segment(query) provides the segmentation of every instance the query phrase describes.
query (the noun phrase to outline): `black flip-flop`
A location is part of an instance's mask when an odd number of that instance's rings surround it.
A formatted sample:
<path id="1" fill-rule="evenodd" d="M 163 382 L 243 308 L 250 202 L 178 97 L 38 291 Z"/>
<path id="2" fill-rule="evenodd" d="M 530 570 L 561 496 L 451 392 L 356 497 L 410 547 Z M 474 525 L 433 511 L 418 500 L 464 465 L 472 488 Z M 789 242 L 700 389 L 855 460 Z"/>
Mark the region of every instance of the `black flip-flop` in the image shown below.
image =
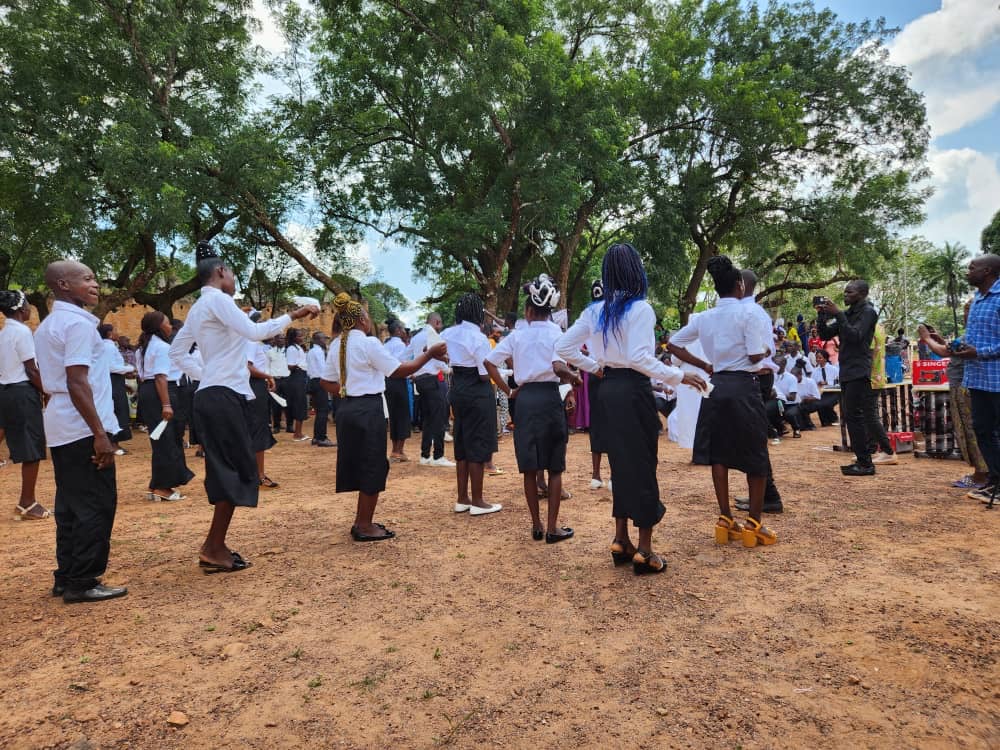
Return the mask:
<path id="1" fill-rule="evenodd" d="M 359 542 L 376 542 L 394 538 L 396 536 L 394 531 L 388 530 L 383 524 L 375 523 L 374 525 L 380 528 L 385 532 L 383 535 L 373 536 L 360 533 L 357 529 L 357 527 L 352 526 L 351 531 L 352 540 Z"/>
<path id="2" fill-rule="evenodd" d="M 532 528 L 532 539 L 536 541 L 540 541 L 545 538 L 545 531 L 541 529 Z"/>
<path id="3" fill-rule="evenodd" d="M 238 553 L 233 553 L 233 563 L 231 567 L 221 565 L 204 561 L 199 561 L 199 567 L 207 574 L 239 572 L 252 566 L 252 563 L 243 559 Z"/>

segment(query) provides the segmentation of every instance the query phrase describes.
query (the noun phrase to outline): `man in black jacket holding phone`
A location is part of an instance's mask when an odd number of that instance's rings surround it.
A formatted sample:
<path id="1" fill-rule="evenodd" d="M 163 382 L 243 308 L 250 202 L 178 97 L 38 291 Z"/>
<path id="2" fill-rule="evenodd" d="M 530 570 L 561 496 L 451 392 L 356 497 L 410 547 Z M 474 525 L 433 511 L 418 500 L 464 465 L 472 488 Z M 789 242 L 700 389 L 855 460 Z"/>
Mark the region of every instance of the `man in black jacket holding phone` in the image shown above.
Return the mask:
<path id="1" fill-rule="evenodd" d="M 845 476 L 868 476 L 876 474 L 869 445 L 869 436 L 876 439 L 879 447 L 893 464 L 896 460 L 884 428 L 879 418 L 877 407 L 877 395 L 870 385 L 873 359 L 872 346 L 878 314 L 868 299 L 869 286 L 866 281 L 858 279 L 850 282 L 845 287 L 844 300 L 848 310 L 842 311 L 829 298 L 817 302 L 816 311 L 832 316 L 832 326 L 840 340 L 839 359 L 843 417 L 846 422 L 852 448 L 856 457 L 855 463 L 840 468 Z"/>

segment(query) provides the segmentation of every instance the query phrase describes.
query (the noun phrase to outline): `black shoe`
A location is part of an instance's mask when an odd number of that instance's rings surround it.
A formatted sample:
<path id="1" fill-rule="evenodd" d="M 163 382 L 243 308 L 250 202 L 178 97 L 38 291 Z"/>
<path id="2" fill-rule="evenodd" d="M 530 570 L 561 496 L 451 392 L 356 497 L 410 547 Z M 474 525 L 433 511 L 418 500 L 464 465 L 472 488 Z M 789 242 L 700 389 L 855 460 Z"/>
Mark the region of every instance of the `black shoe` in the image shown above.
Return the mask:
<path id="1" fill-rule="evenodd" d="M 572 538 L 574 534 L 573 529 L 567 527 L 563 527 L 558 531 L 562 533 L 546 533 L 545 538 L 546 544 L 553 544 Z"/>
<path id="2" fill-rule="evenodd" d="M 53 597 L 59 597 L 63 596 L 66 587 L 61 585 L 57 584 L 52 587 L 51 593 Z"/>
<path id="3" fill-rule="evenodd" d="M 125 596 L 128 592 L 127 588 L 123 587 L 108 587 L 101 584 L 98 584 L 90 589 L 82 591 L 65 590 L 63 594 L 64 603 L 95 602 Z"/>
<path id="4" fill-rule="evenodd" d="M 872 476 L 876 473 L 874 465 L 863 465 L 856 463 L 854 463 L 849 465 L 840 467 L 842 474 L 846 476 Z"/>
<path id="5" fill-rule="evenodd" d="M 771 500 L 765 500 L 762 507 L 762 513 L 777 514 L 783 513 L 783 504 L 780 499 L 775 501 Z M 750 507 L 749 498 L 736 498 L 734 504 L 737 509 L 741 511 L 749 511 Z"/>
<path id="6" fill-rule="evenodd" d="M 532 528 L 532 539 L 535 541 L 539 541 L 543 540 L 546 536 L 546 532 L 542 529 L 538 529 Z"/>

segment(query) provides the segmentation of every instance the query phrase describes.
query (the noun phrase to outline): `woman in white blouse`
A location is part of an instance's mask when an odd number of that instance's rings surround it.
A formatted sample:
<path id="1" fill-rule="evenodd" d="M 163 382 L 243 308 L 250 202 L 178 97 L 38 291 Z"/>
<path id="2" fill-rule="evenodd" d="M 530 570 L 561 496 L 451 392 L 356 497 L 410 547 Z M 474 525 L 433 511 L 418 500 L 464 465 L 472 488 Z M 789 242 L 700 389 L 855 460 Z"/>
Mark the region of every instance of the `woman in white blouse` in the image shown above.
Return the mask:
<path id="1" fill-rule="evenodd" d="M 289 328 L 286 333 L 285 357 L 289 371 L 285 384 L 285 393 L 287 400 L 287 418 L 292 421 L 294 433 L 293 440 L 299 442 L 309 439 L 302 431 L 303 423 L 307 416 L 308 406 L 307 393 L 308 383 L 306 355 L 301 345 L 303 340 L 302 329 Z"/>
<path id="2" fill-rule="evenodd" d="M 607 432 L 607 449 L 614 483 L 612 490 L 615 531 L 611 552 L 615 565 L 632 562 L 635 574 L 660 573 L 666 569 L 666 560 L 652 550 L 652 530 L 664 515 L 656 474 L 659 425 L 650 377 L 673 387 L 682 383 L 704 389 L 705 383 L 701 377 L 664 364 L 655 357 L 655 312 L 646 300 L 648 284 L 640 255 L 630 243 L 616 243 L 608 249 L 602 264 L 603 299 L 588 307 L 556 345 L 556 354 L 567 362 L 602 379 L 597 407 Z M 631 542 L 628 526 L 630 519 L 639 530 L 638 548 Z M 581 349 L 589 341 L 589 355 L 582 354 Z"/>
<path id="3" fill-rule="evenodd" d="M 336 492 L 358 492 L 356 516 L 350 532 L 353 539 L 359 542 L 376 542 L 393 538 L 395 533 L 372 519 L 380 493 L 385 489 L 389 468 L 386 452 L 388 446 L 384 396 L 386 378 L 405 378 L 420 369 L 431 359 L 446 360 L 447 346 L 440 342 L 419 353 L 414 360 L 403 363 L 390 354 L 376 337 L 368 335 L 371 330 L 371 320 L 364 307 L 344 292 L 335 298 L 336 323 L 342 331 L 330 346 L 320 385 L 339 400 L 336 419 L 337 441 Z"/>
<path id="4" fill-rule="evenodd" d="M 170 349 L 168 342 L 172 332 L 170 321 L 162 312 L 154 311 L 143 316 L 141 323 L 142 333 L 139 340 L 140 372 L 139 399 L 143 416 L 151 433 L 151 475 L 147 497 L 150 501 L 173 501 L 185 498 L 173 488 L 187 483 L 195 476 L 187 467 L 180 433 L 172 422 L 178 405 L 178 382 L 181 373 L 174 368 L 169 355 Z M 166 422 L 166 427 L 158 439 L 152 439 L 152 434 L 160 421 Z"/>

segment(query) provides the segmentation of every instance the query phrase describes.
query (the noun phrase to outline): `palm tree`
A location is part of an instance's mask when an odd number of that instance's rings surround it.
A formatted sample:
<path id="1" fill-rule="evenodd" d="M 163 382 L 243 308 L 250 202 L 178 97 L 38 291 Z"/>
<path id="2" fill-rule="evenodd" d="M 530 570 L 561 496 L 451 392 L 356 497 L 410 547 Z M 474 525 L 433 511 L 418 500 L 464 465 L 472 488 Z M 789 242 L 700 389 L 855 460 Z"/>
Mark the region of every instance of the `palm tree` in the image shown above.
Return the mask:
<path id="1" fill-rule="evenodd" d="M 953 335 L 957 337 L 959 329 L 958 318 L 959 297 L 961 292 L 967 285 L 965 279 L 965 268 L 970 256 L 967 248 L 960 243 L 946 243 L 942 247 L 936 248 L 922 259 L 919 271 L 922 281 L 922 290 L 927 293 L 934 294 L 944 293 L 947 305 L 951 308 L 953 316 Z"/>

